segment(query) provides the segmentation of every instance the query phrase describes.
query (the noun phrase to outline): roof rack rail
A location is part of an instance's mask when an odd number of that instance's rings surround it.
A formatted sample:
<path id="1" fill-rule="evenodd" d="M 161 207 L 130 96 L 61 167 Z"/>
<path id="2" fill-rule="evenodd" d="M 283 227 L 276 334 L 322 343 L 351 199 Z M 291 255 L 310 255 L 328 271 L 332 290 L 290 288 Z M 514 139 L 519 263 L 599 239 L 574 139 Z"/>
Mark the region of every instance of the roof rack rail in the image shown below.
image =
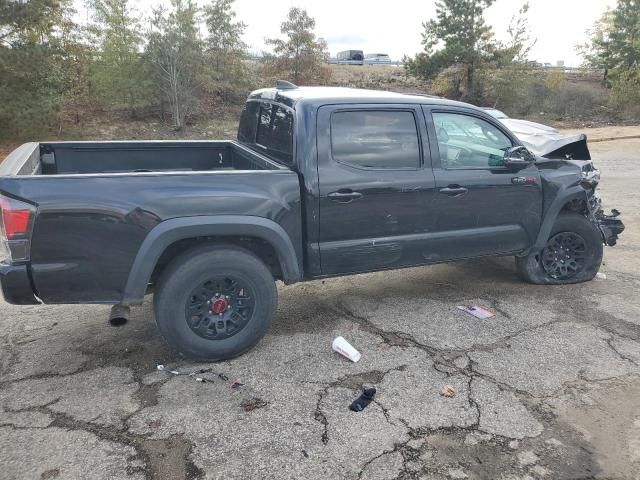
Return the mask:
<path id="1" fill-rule="evenodd" d="M 298 88 L 296 85 L 288 81 L 282 80 L 278 80 L 277 79 L 275 88 L 281 90 L 293 89 Z"/>

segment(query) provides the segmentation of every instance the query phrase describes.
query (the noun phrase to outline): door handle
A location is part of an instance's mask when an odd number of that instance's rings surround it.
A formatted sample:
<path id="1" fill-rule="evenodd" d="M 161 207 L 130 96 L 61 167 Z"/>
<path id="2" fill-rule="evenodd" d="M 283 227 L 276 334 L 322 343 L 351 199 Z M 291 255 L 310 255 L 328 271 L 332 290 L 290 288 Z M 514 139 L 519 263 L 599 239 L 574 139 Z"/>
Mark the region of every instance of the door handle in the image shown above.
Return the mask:
<path id="1" fill-rule="evenodd" d="M 330 193 L 326 196 L 332 201 L 343 203 L 349 203 L 353 201 L 362 197 L 363 196 L 361 193 L 348 190 L 339 191 Z"/>
<path id="2" fill-rule="evenodd" d="M 468 189 L 459 185 L 450 185 L 447 187 L 443 188 L 438 191 L 442 194 L 444 194 L 453 197 L 458 197 L 463 195 L 467 193 Z"/>

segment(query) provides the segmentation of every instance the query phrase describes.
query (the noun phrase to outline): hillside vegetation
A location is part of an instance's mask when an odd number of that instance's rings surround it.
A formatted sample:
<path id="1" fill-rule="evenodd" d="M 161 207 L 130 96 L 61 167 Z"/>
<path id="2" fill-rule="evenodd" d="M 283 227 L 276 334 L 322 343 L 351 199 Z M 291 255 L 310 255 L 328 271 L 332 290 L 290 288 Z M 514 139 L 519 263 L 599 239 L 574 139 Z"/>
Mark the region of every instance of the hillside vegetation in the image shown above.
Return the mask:
<path id="1" fill-rule="evenodd" d="M 279 78 L 303 85 L 327 85 L 377 89 L 439 96 L 497 108 L 514 117 L 536 120 L 553 125 L 574 126 L 638 123 L 640 116 L 640 11 L 636 0 L 619 0 L 615 9 L 608 10 L 594 27 L 588 44 L 581 46 L 585 60 L 584 70 L 545 69 L 526 60 L 535 39 L 529 38 L 528 4 L 515 13 L 508 27 L 509 40 L 497 42 L 490 27 L 484 23 L 483 13 L 495 0 L 436 0 L 436 16 L 423 22 L 423 50 L 412 58 L 403 58 L 403 66 L 361 66 L 329 65 L 326 44 L 315 31 L 315 20 L 303 9 L 292 7 L 280 26 L 280 32 L 266 41 L 271 51 L 252 59 L 242 39 L 247 26 L 234 13 L 233 0 L 162 0 L 146 19 L 133 0 L 86 0 L 92 14 L 87 24 L 76 24 L 72 0 L 25 0 L 0 3 L 0 155 L 18 143 L 30 139 L 233 138 L 239 113 L 249 91 L 271 85 Z"/>

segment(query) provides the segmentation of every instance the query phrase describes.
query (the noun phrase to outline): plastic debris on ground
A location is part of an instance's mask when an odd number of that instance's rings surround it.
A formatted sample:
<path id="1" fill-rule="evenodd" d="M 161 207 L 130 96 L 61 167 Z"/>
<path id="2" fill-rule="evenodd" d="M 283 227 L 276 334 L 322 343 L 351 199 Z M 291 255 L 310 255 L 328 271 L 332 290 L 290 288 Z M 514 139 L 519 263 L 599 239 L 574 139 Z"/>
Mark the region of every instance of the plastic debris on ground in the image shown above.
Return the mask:
<path id="1" fill-rule="evenodd" d="M 333 340 L 332 345 L 332 349 L 343 356 L 355 363 L 359 361 L 362 355 L 346 340 L 342 336 L 338 336 Z"/>
<path id="2" fill-rule="evenodd" d="M 371 385 L 363 385 L 363 391 L 361 395 L 356 399 L 352 402 L 349 408 L 355 412 L 359 412 L 365 409 L 371 402 L 376 394 L 376 390 L 375 386 Z"/>
<path id="3" fill-rule="evenodd" d="M 241 402 L 241 406 L 245 412 L 249 412 L 267 406 L 268 403 L 260 398 L 254 397 L 255 398 L 246 399 Z"/>
<path id="4" fill-rule="evenodd" d="M 467 306 L 459 305 L 457 308 L 477 318 L 481 319 L 485 319 L 492 318 L 496 316 L 496 314 L 484 307 L 476 305 Z"/>
<path id="5" fill-rule="evenodd" d="M 163 371 L 176 376 L 186 376 L 194 378 L 195 381 L 199 383 L 209 383 L 213 382 L 215 378 L 207 378 L 203 376 L 203 374 L 210 373 L 216 376 L 223 381 L 228 382 L 231 389 L 236 390 L 245 385 L 244 384 L 235 379 L 230 381 L 228 376 L 222 373 L 213 372 L 212 368 L 201 369 L 191 372 L 181 372 L 177 370 L 173 370 L 162 364 L 157 364 L 157 371 Z"/>
<path id="6" fill-rule="evenodd" d="M 449 385 L 445 385 L 440 391 L 440 395 L 445 396 L 443 397 L 451 398 L 455 396 L 456 392 L 453 386 Z"/>
<path id="7" fill-rule="evenodd" d="M 167 370 L 165 366 L 161 364 L 157 365 L 157 370 L 161 371 L 165 371 L 174 375 L 180 375 L 181 373 L 175 370 Z"/>
<path id="8" fill-rule="evenodd" d="M 596 274 L 596 278 L 601 280 L 605 280 L 607 279 L 607 275 L 603 272 L 599 272 Z"/>

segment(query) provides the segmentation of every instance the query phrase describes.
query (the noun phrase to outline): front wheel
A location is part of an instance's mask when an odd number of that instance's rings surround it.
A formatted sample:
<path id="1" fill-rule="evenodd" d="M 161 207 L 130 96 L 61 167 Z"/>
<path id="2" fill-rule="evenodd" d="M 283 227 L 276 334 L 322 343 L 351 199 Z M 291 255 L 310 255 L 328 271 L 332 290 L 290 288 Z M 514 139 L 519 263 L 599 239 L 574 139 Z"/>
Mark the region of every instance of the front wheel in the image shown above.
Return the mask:
<path id="1" fill-rule="evenodd" d="M 516 257 L 516 267 L 519 275 L 529 283 L 540 284 L 566 284 L 579 283 L 592 280 L 600 268 L 603 255 L 603 243 L 602 236 L 597 227 L 584 216 L 574 213 L 562 213 L 557 218 L 545 247 L 539 252 L 534 252 L 525 257 Z"/>
<path id="2" fill-rule="evenodd" d="M 161 275 L 154 297 L 155 317 L 159 330 L 169 345 L 187 357 L 199 360 L 219 361 L 235 357 L 254 346 L 266 333 L 276 310 L 277 302 L 277 291 L 272 274 L 263 262 L 249 251 L 229 245 L 212 247 L 208 246 L 189 251 L 175 258 Z"/>

